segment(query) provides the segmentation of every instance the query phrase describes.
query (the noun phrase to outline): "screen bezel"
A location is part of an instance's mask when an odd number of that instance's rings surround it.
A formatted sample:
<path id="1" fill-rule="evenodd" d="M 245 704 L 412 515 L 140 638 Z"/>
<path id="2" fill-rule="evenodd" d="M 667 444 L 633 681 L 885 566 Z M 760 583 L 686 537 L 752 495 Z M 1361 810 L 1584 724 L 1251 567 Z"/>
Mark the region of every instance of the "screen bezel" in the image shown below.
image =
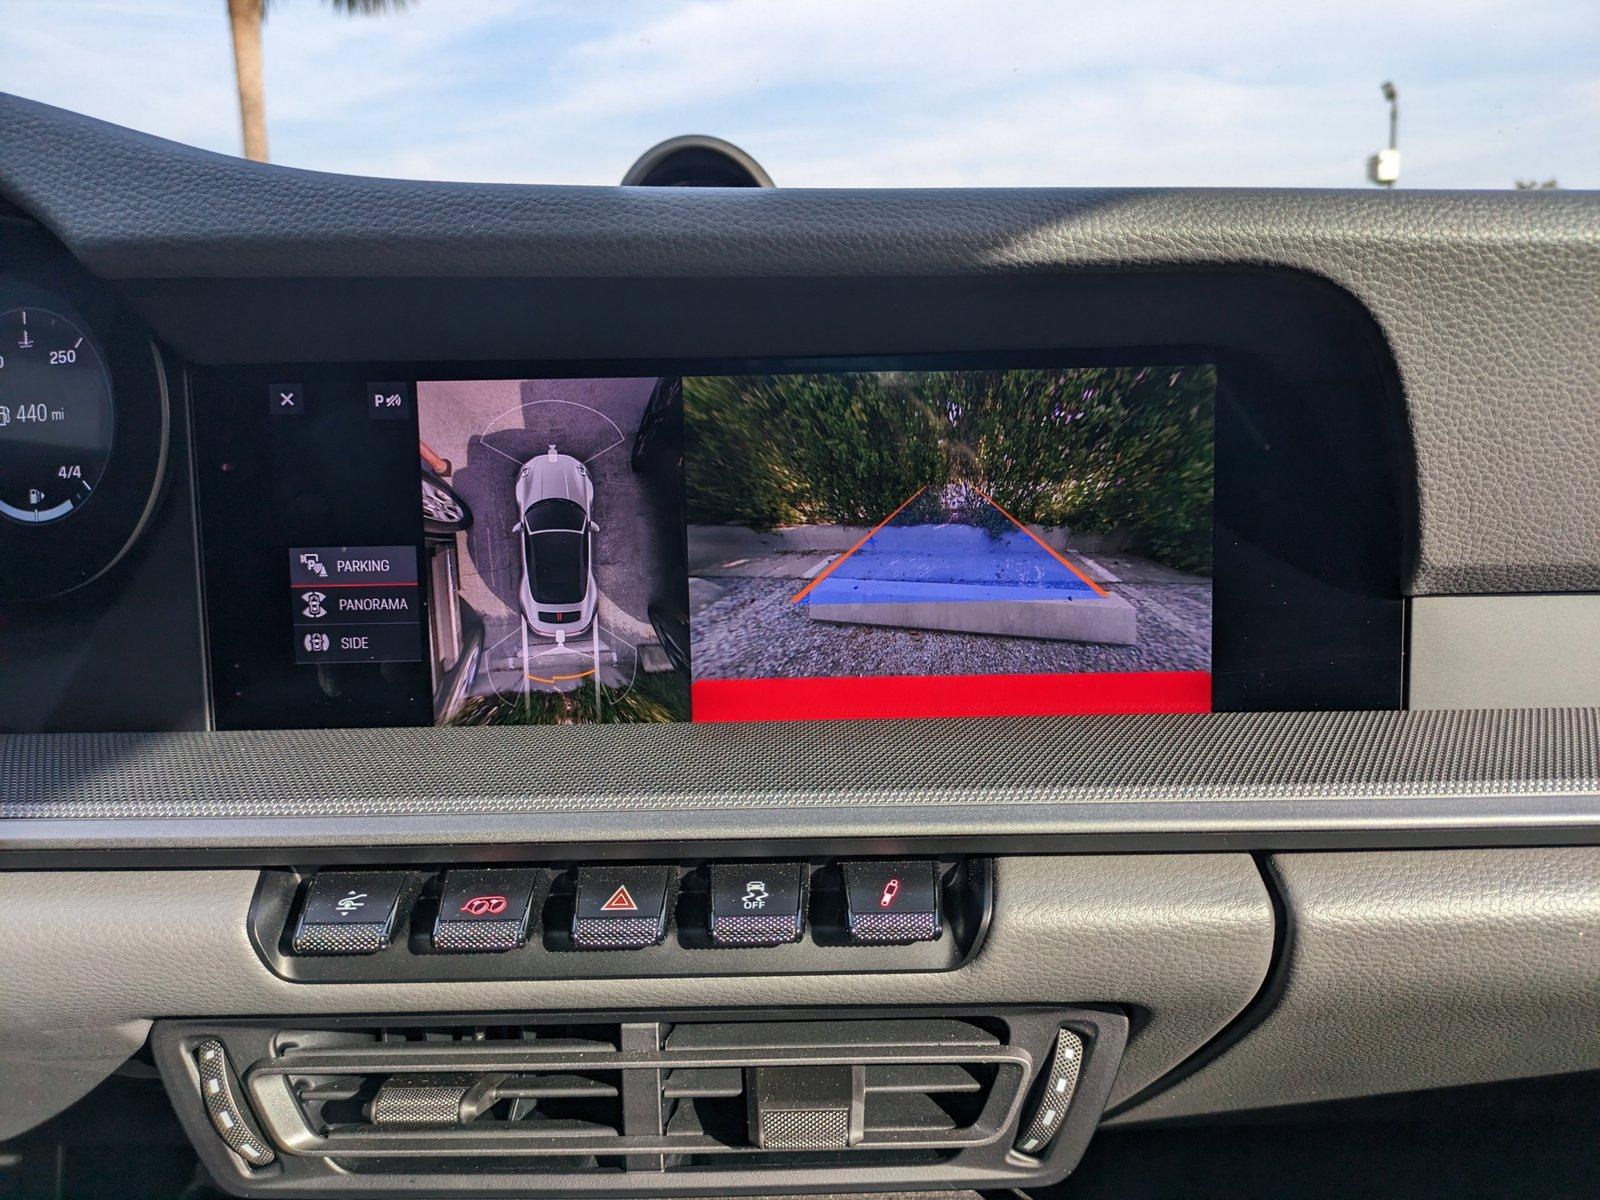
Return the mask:
<path id="1" fill-rule="evenodd" d="M 358 388 L 374 378 L 430 381 L 782 373 L 1180 365 L 1213 364 L 1218 372 L 1213 653 L 1213 712 L 1399 708 L 1402 700 L 1401 601 L 1398 587 L 1400 542 L 1390 487 L 1354 487 L 1337 476 L 1359 461 L 1381 478 L 1387 460 L 1374 464 L 1353 452 L 1333 455 L 1293 434 L 1307 410 L 1285 408 L 1274 399 L 1295 386 L 1271 360 L 1210 346 L 1168 345 L 1110 349 L 808 357 L 803 356 L 401 363 L 282 364 L 194 369 L 197 464 L 202 478 L 200 513 L 203 561 L 217 552 L 206 548 L 205 428 L 224 414 L 221 393 L 240 394 L 246 414 L 256 393 L 272 381 L 291 377 L 325 389 Z M 218 652 L 207 570 L 207 611 L 213 658 Z M 1298 503 L 1263 500 L 1287 487 L 1297 489 Z M 223 721 L 218 728 L 313 728 Z M 1301 552 L 1308 543 L 1318 546 L 1318 561 L 1308 562 Z M 1371 556 L 1374 545 L 1388 544 L 1394 555 Z"/>

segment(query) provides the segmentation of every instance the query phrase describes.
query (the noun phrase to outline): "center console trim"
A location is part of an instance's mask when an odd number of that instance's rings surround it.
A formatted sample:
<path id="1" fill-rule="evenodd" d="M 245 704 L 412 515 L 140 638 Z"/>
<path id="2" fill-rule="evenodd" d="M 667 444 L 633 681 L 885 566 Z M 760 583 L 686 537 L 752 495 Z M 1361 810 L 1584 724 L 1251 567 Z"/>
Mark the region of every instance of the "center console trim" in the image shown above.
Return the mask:
<path id="1" fill-rule="evenodd" d="M 1600 842 L 1600 708 L 1565 709 L 1078 718 L 1049 721 L 898 722 L 634 732 L 657 747 L 624 777 L 607 777 L 601 757 L 576 753 L 587 735 L 577 730 L 407 730 L 213 734 L 0 737 L 0 863 L 12 866 L 360 863 L 422 861 L 754 855 L 908 853 L 957 842 L 969 853 L 1530 845 Z M 512 767 L 555 742 L 568 750 L 550 760 L 562 775 L 535 781 Z M 674 765 L 688 760 L 712 765 L 692 776 Z M 828 753 L 805 751 L 815 738 L 828 741 Z"/>

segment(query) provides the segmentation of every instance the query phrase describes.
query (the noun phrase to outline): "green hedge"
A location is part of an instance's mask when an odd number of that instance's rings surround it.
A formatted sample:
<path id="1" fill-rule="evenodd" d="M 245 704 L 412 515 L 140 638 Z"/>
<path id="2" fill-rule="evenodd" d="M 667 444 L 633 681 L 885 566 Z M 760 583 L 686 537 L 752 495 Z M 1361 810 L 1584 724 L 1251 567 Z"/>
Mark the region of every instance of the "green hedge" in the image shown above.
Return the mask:
<path id="1" fill-rule="evenodd" d="M 686 470 L 690 519 L 698 523 L 736 523 L 762 528 L 808 523 L 875 524 L 921 486 L 963 481 L 978 486 L 1019 519 L 1084 532 L 1126 532 L 1139 550 L 1175 567 L 1210 572 L 1215 372 L 1208 366 L 707 377 L 685 379 Z"/>

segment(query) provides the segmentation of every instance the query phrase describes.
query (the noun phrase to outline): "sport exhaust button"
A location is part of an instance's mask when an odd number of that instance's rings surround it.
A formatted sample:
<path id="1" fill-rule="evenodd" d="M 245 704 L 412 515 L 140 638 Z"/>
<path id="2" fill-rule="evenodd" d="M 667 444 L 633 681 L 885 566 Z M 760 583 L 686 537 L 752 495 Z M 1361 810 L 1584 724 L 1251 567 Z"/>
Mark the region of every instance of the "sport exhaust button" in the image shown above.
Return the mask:
<path id="1" fill-rule="evenodd" d="M 843 864 L 849 927 L 853 940 L 865 943 L 904 943 L 935 940 L 940 936 L 941 924 L 935 864 L 929 861 L 890 862 L 854 861 Z"/>
<path id="2" fill-rule="evenodd" d="M 743 864 L 714 864 L 710 870 L 710 935 L 715 945 L 752 947 L 784 945 L 799 940 L 803 930 L 803 867 L 796 863 L 747 863 Z"/>
<path id="3" fill-rule="evenodd" d="M 577 949 L 638 949 L 658 944 L 664 939 L 668 898 L 677 872 L 668 866 L 585 866 L 578 869 L 571 942 Z"/>
<path id="4" fill-rule="evenodd" d="M 538 870 L 486 869 L 465 869 L 446 872 L 432 935 L 433 948 L 440 953 L 496 953 L 519 949 L 526 943 L 529 914 L 539 874 Z"/>

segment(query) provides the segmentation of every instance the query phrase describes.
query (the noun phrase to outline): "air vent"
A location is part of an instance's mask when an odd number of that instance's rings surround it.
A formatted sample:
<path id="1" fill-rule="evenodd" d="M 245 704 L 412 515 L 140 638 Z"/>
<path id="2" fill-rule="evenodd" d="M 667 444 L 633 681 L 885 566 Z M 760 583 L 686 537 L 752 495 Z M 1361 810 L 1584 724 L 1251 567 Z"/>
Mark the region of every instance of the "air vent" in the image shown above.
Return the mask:
<path id="1" fill-rule="evenodd" d="M 246 1025 L 163 1026 L 156 1047 L 175 1096 L 191 1099 L 180 1071 L 184 1050 L 208 1038 L 224 1045 L 239 1074 L 241 1098 L 279 1156 L 272 1169 L 248 1173 L 206 1127 L 208 1162 L 235 1168 L 229 1185 L 249 1195 L 311 1187 L 322 1193 L 359 1192 L 361 1178 L 398 1193 L 550 1192 L 557 1194 L 603 1193 L 621 1174 L 630 1188 L 664 1195 L 716 1188 L 729 1171 L 755 1172 L 777 1189 L 825 1178 L 881 1185 L 924 1183 L 935 1168 L 968 1178 L 1010 1179 L 1025 1097 L 1070 1013 L 1030 1010 L 1017 1013 L 891 1017 L 851 1012 L 826 1020 L 715 1019 L 375 1024 L 353 1022 L 274 1030 Z M 1119 1014 L 1093 1013 L 1077 1024 L 1088 1045 L 1105 1047 L 1106 1087 L 1125 1026 Z M 1100 1105 L 1105 1095 L 1080 1086 L 1076 1102 Z M 1090 1053 L 1085 1078 L 1101 1064 Z"/>
<path id="2" fill-rule="evenodd" d="M 837 1150 L 849 1157 L 866 1152 L 952 1151 L 990 1141 L 1006 1121 L 1031 1064 L 977 1022 L 949 1020 L 886 1020 L 866 1022 L 762 1022 L 682 1024 L 671 1028 L 664 1043 L 668 1053 L 728 1058 L 738 1065 L 683 1067 L 664 1073 L 662 1087 L 667 1141 L 685 1147 L 693 1162 L 719 1152 L 750 1151 L 802 1153 Z"/>
<path id="3" fill-rule="evenodd" d="M 596 1168 L 624 1135 L 621 1068 L 612 1061 L 621 1049 L 619 1025 L 547 1025 L 397 1026 L 327 1030 L 289 1030 L 275 1035 L 272 1058 L 251 1068 L 246 1085 L 251 1102 L 272 1128 L 274 1137 L 297 1152 L 319 1155 L 357 1172 L 392 1169 L 391 1159 L 409 1160 L 426 1155 L 447 1159 L 461 1153 L 517 1159 L 545 1156 L 560 1158 L 562 1170 Z"/>

